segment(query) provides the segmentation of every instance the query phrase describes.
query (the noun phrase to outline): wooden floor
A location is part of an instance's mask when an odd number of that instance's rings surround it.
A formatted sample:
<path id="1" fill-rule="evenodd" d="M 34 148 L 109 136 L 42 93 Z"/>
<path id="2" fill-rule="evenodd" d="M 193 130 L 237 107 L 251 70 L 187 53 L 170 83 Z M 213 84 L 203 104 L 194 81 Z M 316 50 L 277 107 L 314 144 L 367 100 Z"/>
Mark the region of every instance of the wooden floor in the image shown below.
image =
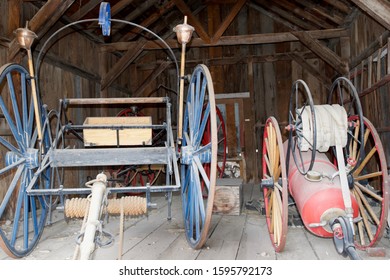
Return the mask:
<path id="1" fill-rule="evenodd" d="M 167 201 L 162 195 L 154 197 L 154 201 L 159 207 L 150 212 L 149 216 L 136 219 L 126 219 L 125 224 L 124 240 L 121 259 L 136 259 L 201 260 L 220 260 L 225 259 L 238 260 L 348 260 L 348 259 L 336 253 L 332 239 L 319 238 L 311 234 L 303 227 L 289 227 L 285 250 L 280 253 L 275 253 L 270 241 L 264 216 L 254 209 L 243 208 L 241 216 L 233 216 L 213 215 L 210 236 L 204 248 L 200 250 L 194 250 L 187 244 L 184 232 L 180 196 L 174 195 L 172 207 L 172 220 L 167 222 Z M 66 222 L 62 219 L 62 213 L 56 212 L 53 216 L 54 223 L 46 227 L 39 243 L 35 250 L 28 256 L 23 259 L 30 260 L 63 260 L 72 259 L 76 245 L 75 239 L 79 233 L 82 224 L 82 220 L 73 220 Z M 113 260 L 118 259 L 119 245 L 119 217 L 109 217 L 108 223 L 104 225 L 104 230 L 116 236 L 111 246 L 104 248 L 98 248 L 93 255 L 93 259 L 106 260 Z M 358 251 L 359 255 L 364 259 L 390 259 L 390 240 L 383 237 L 379 246 L 385 248 L 386 257 L 371 257 L 366 252 Z M 259 196 L 259 186 L 244 185 L 244 204 L 252 199 L 257 200 Z M 3 252 L 0 248 L 0 259 L 11 259 Z"/>

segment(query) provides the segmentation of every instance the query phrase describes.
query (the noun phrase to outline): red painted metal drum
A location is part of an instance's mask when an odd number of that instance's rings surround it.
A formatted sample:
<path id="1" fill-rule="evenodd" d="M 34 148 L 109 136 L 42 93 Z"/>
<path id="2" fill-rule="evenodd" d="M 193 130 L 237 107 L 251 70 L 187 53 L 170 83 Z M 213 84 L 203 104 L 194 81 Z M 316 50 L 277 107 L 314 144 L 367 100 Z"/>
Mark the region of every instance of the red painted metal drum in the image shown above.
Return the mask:
<path id="1" fill-rule="evenodd" d="M 296 203 L 296 205 L 306 228 L 314 234 L 323 237 L 333 237 L 333 233 L 329 225 L 329 220 L 341 216 L 346 216 L 340 181 L 338 174 L 337 176 L 338 168 L 331 163 L 326 154 L 317 152 L 314 165 L 312 171 L 306 175 L 302 175 L 299 171 L 291 155 L 290 159 L 288 174 L 289 190 Z M 311 151 L 306 152 L 301 152 L 304 164 L 309 166 L 311 157 Z M 354 218 L 358 216 L 358 205 L 354 197 L 351 194 L 351 198 Z M 287 147 L 286 142 L 284 146 L 286 153 Z"/>

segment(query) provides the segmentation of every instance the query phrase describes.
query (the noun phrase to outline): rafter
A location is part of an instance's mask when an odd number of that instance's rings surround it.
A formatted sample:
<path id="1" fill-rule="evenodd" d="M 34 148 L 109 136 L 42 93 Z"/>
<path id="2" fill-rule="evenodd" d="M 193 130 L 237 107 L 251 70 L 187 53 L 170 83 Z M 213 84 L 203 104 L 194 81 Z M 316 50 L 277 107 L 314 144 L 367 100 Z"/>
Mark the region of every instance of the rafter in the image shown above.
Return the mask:
<path id="1" fill-rule="evenodd" d="M 73 3 L 76 0 L 48 0 L 45 4 L 34 16 L 29 23 L 29 29 L 35 32 L 38 36 L 38 38 L 42 38 L 42 37 L 58 20 Z M 20 49 L 18 44 L 14 38 L 10 45 L 8 56 L 8 60 L 13 60 L 18 53 Z"/>
<path id="2" fill-rule="evenodd" d="M 371 16 L 372 18 L 386 28 L 386 29 L 390 30 L 390 4 L 388 1 L 382 0 L 350 0 L 354 3 L 361 9 Z"/>
<path id="3" fill-rule="evenodd" d="M 199 47 L 224 46 L 229 45 L 246 45 L 265 44 L 287 42 L 298 41 L 299 39 L 290 32 L 283 32 L 279 33 L 272 33 L 231 36 L 224 36 L 214 43 L 205 43 L 201 38 L 193 38 L 189 45 L 190 48 Z M 325 30 L 302 31 L 308 34 L 314 39 L 326 39 L 344 37 L 349 35 L 348 30 L 344 29 L 331 29 Z M 101 46 L 101 51 L 111 52 L 132 49 L 136 42 L 120 42 L 116 43 L 106 44 Z M 157 41 L 148 41 L 143 48 L 146 50 L 161 49 L 163 46 Z M 172 48 L 181 48 L 176 39 L 169 39 L 165 41 Z"/>
<path id="4" fill-rule="evenodd" d="M 243 6 L 246 2 L 246 0 L 238 0 L 234 6 L 233 7 L 229 14 L 224 20 L 214 34 L 211 41 L 214 42 L 219 40 L 219 39 L 229 26 L 240 11 Z"/>
<path id="5" fill-rule="evenodd" d="M 348 74 L 349 71 L 347 63 L 343 61 L 340 57 L 328 48 L 320 43 L 319 41 L 314 38 L 307 32 L 297 32 L 293 31 L 295 32 L 290 32 L 299 39 L 299 41 L 303 44 L 320 58 L 330 65 L 330 66 L 336 70 L 339 74 L 344 75 Z"/>
<path id="6" fill-rule="evenodd" d="M 202 25 L 197 18 L 196 18 L 183 0 L 173 0 L 173 1 L 177 7 L 183 14 L 184 15 L 188 17 L 188 23 L 194 27 L 195 31 L 198 35 L 203 41 L 208 43 L 211 41 L 210 37 L 203 27 Z"/>

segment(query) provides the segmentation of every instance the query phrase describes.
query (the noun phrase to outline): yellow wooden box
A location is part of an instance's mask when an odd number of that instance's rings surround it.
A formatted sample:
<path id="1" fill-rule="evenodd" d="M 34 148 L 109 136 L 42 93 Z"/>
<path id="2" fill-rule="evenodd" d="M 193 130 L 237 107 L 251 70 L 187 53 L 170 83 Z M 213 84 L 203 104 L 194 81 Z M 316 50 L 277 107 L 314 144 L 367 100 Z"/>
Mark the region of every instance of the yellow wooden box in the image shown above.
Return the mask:
<path id="1" fill-rule="evenodd" d="M 150 116 L 138 116 L 136 117 L 87 117 L 84 122 L 83 126 L 111 126 L 118 129 L 113 129 L 93 128 L 89 129 L 87 128 L 83 130 L 84 142 L 84 146 L 117 146 L 119 137 L 119 145 L 122 146 L 145 145 L 152 145 L 152 128 L 121 128 L 121 126 L 130 125 L 151 125 L 152 121 Z M 119 131 L 119 134 L 116 132 Z"/>

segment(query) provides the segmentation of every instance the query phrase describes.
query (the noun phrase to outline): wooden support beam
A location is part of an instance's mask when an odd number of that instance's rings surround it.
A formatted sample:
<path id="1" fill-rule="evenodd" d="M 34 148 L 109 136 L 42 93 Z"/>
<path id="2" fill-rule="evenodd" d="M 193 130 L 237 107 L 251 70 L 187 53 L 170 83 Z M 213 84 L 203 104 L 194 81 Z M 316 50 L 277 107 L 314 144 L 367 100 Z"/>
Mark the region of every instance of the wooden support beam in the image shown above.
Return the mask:
<path id="1" fill-rule="evenodd" d="M 145 44 L 145 40 L 139 40 L 134 46 L 133 48 L 128 50 L 120 59 L 101 80 L 101 91 L 105 89 L 106 87 L 110 86 L 113 81 L 122 74 L 122 73 L 139 55 L 143 50 L 143 48 Z"/>
<path id="2" fill-rule="evenodd" d="M 240 11 L 243 6 L 246 2 L 246 0 L 238 0 L 234 6 L 233 7 L 229 14 L 223 21 L 219 27 L 214 34 L 211 41 L 214 42 L 219 40 L 222 35 L 226 30 Z"/>
<path id="3" fill-rule="evenodd" d="M 295 32 L 290 32 L 300 40 L 303 44 L 320 58 L 326 62 L 340 74 L 343 75 L 347 75 L 349 71 L 349 68 L 347 63 L 343 61 L 340 57 L 328 48 L 324 46 L 316 39 L 312 37 L 309 33 L 305 32 Z"/>
<path id="4" fill-rule="evenodd" d="M 193 14 L 186 4 L 183 0 L 173 0 L 173 1 L 177 7 L 182 13 L 188 17 L 188 23 L 194 27 L 195 31 L 202 40 L 207 43 L 210 43 L 211 40 L 210 37 L 203 27 L 201 23 L 199 21 Z"/>
<path id="5" fill-rule="evenodd" d="M 230 36 L 224 36 L 214 43 L 205 43 L 201 38 L 193 38 L 188 45 L 189 48 L 200 47 L 222 46 L 233 45 L 247 45 L 266 44 L 297 41 L 300 40 L 290 32 L 283 32 L 281 33 L 270 33 L 246 35 Z M 344 29 L 330 29 L 328 30 L 322 30 L 304 31 L 314 39 L 326 39 L 344 37 L 349 36 L 348 30 Z M 130 49 L 137 43 L 135 42 L 121 42 L 117 43 L 106 44 L 101 46 L 101 51 L 111 52 L 118 51 L 122 51 Z M 160 49 L 164 47 L 157 41 L 148 41 L 144 47 L 146 50 Z M 176 39 L 169 39 L 165 41 L 172 48 L 181 48 L 181 46 Z"/>
<path id="6" fill-rule="evenodd" d="M 29 23 L 29 28 L 38 35 L 38 38 L 42 38 L 42 37 L 58 20 L 66 11 L 73 3 L 76 0 L 48 0 L 44 6 L 36 13 Z M 13 60 L 19 52 L 20 48 L 15 38 L 10 45 L 8 56 L 9 61 Z"/>
<path id="7" fill-rule="evenodd" d="M 111 17 L 115 16 L 116 15 L 124 9 L 133 2 L 135 1 L 133 0 L 121 0 L 112 6 L 111 11 Z"/>
<path id="8" fill-rule="evenodd" d="M 387 29 L 390 30 L 390 5 L 389 1 L 385 0 L 350 0 L 354 3 L 361 9 L 369 15 L 376 21 Z"/>
<path id="9" fill-rule="evenodd" d="M 4 35 L 10 38 L 13 38 L 13 31 L 20 27 L 21 20 L 22 16 L 22 1 L 20 0 L 8 0 L 8 26 L 4 27 L 6 28 L 5 33 Z"/>
<path id="10" fill-rule="evenodd" d="M 145 89 L 166 69 L 170 64 L 170 62 L 166 61 L 164 61 L 156 68 L 154 70 L 145 80 L 137 89 L 131 97 L 141 97 Z"/>

